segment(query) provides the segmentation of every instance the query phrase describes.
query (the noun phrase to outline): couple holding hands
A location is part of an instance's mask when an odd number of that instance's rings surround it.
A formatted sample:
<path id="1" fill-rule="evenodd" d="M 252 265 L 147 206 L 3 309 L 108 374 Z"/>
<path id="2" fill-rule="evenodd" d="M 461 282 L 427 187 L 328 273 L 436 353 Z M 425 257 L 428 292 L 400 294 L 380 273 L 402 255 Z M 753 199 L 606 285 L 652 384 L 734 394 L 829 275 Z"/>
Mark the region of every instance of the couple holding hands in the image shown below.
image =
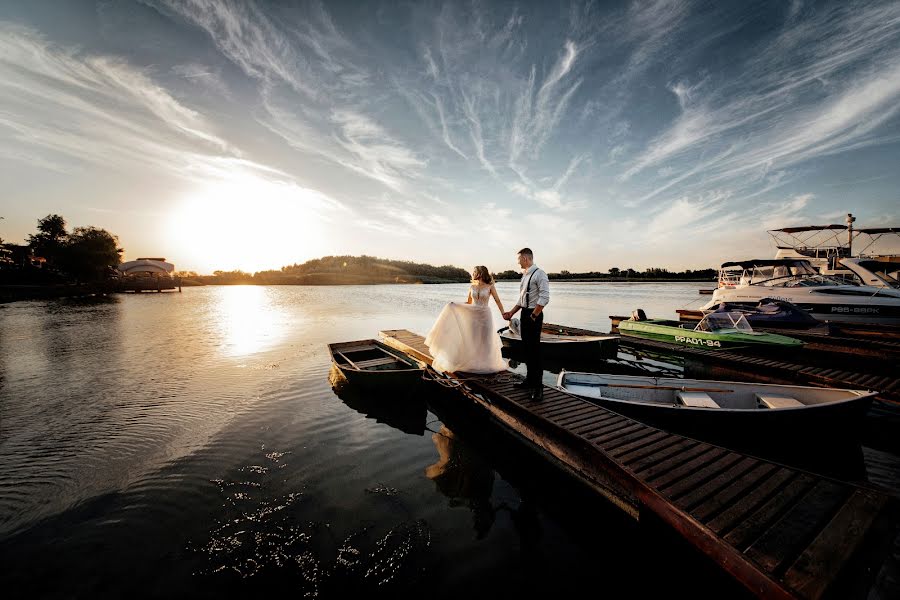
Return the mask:
<path id="1" fill-rule="evenodd" d="M 441 372 L 492 373 L 505 370 L 506 366 L 501 353 L 501 342 L 494 328 L 492 315 L 489 308 L 489 299 L 493 297 L 504 319 L 509 321 L 521 308 L 522 312 L 520 332 L 524 348 L 528 377 L 516 387 L 531 389 L 532 400 L 542 400 L 542 368 L 540 352 L 540 338 L 543 321 L 543 310 L 549 302 L 549 280 L 547 274 L 534 264 L 533 251 L 527 247 L 517 253 L 518 264 L 523 270 L 517 303 L 511 311 L 505 311 L 489 271 L 485 266 L 475 266 L 466 304 L 450 302 L 442 310 L 425 340 L 433 359 L 432 367 Z"/>

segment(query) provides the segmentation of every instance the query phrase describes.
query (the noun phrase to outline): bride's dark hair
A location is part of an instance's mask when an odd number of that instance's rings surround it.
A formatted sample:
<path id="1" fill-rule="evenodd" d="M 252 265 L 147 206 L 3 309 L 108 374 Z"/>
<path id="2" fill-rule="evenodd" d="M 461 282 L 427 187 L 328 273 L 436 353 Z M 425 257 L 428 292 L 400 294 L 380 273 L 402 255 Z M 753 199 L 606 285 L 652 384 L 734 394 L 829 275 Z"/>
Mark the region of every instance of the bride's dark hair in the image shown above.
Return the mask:
<path id="1" fill-rule="evenodd" d="M 493 283 L 493 279 L 489 271 L 486 266 L 481 265 L 474 267 L 473 274 L 473 280 L 479 280 L 486 284 L 490 284 Z"/>

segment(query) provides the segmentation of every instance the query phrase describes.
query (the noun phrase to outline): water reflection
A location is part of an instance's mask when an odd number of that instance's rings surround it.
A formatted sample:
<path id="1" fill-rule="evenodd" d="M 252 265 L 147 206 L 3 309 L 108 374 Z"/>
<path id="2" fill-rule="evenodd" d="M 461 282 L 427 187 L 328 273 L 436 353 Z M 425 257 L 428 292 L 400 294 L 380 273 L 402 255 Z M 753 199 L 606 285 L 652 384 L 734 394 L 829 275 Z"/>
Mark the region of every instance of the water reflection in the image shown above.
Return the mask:
<path id="1" fill-rule="evenodd" d="M 442 425 L 439 431 L 433 434 L 432 440 L 439 455 L 438 461 L 425 469 L 425 475 L 435 483 L 438 490 L 449 499 L 451 507 L 463 506 L 472 511 L 473 526 L 477 539 L 482 539 L 487 535 L 501 511 L 507 511 L 524 547 L 533 547 L 542 536 L 536 508 L 524 498 L 516 508 L 504 502 L 491 503 L 495 479 L 495 471 L 482 455 L 457 437 L 446 425 Z"/>
<path id="2" fill-rule="evenodd" d="M 364 389 L 349 383 L 333 363 L 328 377 L 334 392 L 344 404 L 367 417 L 395 428 L 405 433 L 422 436 L 426 431 L 427 408 L 424 397 L 416 391 L 421 386 L 404 386 L 400 389 L 390 386 L 378 390 Z"/>
<path id="3" fill-rule="evenodd" d="M 261 286 L 223 286 L 218 292 L 218 302 L 211 311 L 215 323 L 219 330 L 223 353 L 227 356 L 235 357 L 251 355 L 275 346 L 282 339 L 286 317 L 283 312 L 273 300 L 269 289 Z"/>

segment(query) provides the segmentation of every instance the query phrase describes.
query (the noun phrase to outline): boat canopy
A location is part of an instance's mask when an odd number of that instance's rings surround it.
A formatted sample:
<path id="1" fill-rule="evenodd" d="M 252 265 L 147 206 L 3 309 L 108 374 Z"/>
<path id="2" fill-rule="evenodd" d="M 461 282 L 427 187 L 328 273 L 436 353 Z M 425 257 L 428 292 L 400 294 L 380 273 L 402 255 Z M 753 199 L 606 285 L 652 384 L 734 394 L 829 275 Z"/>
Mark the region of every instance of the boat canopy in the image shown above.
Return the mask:
<path id="1" fill-rule="evenodd" d="M 770 232 L 781 232 L 790 234 L 814 231 L 835 230 L 846 230 L 848 226 L 839 224 L 830 224 L 832 225 L 810 226 L 806 226 L 790 227 L 779 229 L 770 230 Z"/>
<path id="2" fill-rule="evenodd" d="M 738 331 L 744 333 L 752 333 L 753 330 L 743 313 L 736 311 L 730 311 L 728 312 L 713 312 L 705 316 L 694 329 L 696 331 L 717 332 L 728 331 Z"/>
<path id="3" fill-rule="evenodd" d="M 150 273 L 165 274 L 169 274 L 173 272 L 175 268 L 174 264 L 166 262 L 164 259 L 157 259 L 141 258 L 136 260 L 123 263 L 117 267 L 120 272 L 124 274 Z"/>
<path id="4" fill-rule="evenodd" d="M 752 269 L 756 267 L 771 267 L 800 268 L 800 269 L 807 268 L 813 272 L 811 264 L 808 260 L 800 259 L 751 259 L 753 260 L 727 262 L 722 264 L 720 268 L 739 267 L 746 269 Z"/>

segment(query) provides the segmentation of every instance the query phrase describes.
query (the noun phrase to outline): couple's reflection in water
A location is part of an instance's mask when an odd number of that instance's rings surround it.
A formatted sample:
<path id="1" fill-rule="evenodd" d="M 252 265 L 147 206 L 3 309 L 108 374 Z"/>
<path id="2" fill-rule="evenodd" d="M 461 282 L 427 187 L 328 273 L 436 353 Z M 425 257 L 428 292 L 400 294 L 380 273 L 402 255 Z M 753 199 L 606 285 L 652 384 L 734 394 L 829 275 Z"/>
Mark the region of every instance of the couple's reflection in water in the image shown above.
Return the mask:
<path id="1" fill-rule="evenodd" d="M 438 432 L 432 434 L 432 439 L 439 456 L 438 461 L 425 469 L 425 475 L 435 483 L 438 490 L 449 499 L 451 506 L 465 506 L 471 510 L 476 537 L 481 540 L 488 534 L 499 513 L 508 512 L 515 528 L 525 546 L 533 545 L 539 540 L 541 531 L 537 512 L 532 503 L 523 499 L 516 508 L 505 502 L 493 503 L 492 499 L 495 476 L 492 466 L 447 427 L 442 424 Z"/>
<path id="2" fill-rule="evenodd" d="M 345 405 L 377 422 L 386 424 L 404 433 L 421 436 L 430 433 L 438 455 L 438 461 L 425 468 L 424 473 L 448 499 L 451 507 L 465 507 L 471 510 L 476 538 L 481 539 L 488 535 L 499 513 L 508 513 L 525 547 L 532 546 L 540 537 L 540 523 L 533 503 L 523 498 L 515 507 L 504 501 L 494 503 L 492 497 L 496 474 L 490 463 L 485 460 L 476 448 L 464 441 L 441 421 L 462 409 L 459 397 L 451 390 L 420 387 L 414 390 L 391 388 L 371 389 L 361 388 L 347 382 L 336 367 L 332 366 L 329 376 L 333 391 Z M 441 416 L 429 422 L 429 409 L 440 410 Z M 481 416 L 460 414 L 459 418 L 467 421 Z"/>

